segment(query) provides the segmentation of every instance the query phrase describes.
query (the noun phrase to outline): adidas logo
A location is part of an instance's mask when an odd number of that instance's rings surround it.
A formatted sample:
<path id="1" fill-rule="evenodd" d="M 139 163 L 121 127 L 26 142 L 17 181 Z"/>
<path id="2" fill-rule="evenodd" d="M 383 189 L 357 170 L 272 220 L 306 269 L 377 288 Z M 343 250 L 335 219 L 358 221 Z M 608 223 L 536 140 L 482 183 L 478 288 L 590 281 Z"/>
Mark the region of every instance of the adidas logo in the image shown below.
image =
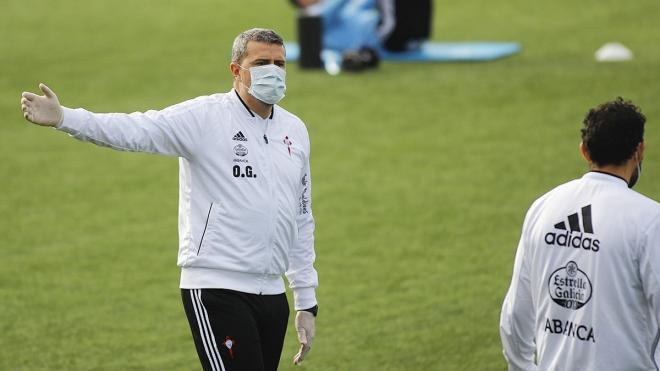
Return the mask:
<path id="1" fill-rule="evenodd" d="M 591 218 L 591 204 L 586 206 L 582 207 L 581 212 L 582 216 L 582 220 L 583 232 L 593 234 L 593 228 Z M 568 216 L 569 227 L 572 232 L 581 232 L 578 213 L 575 213 Z M 562 230 L 566 230 L 566 226 L 565 221 L 561 221 L 561 222 L 554 225 L 554 228 Z"/>
<path id="2" fill-rule="evenodd" d="M 240 131 L 234 135 L 232 139 L 236 141 L 247 141 L 247 139 L 241 131 Z"/>
<path id="3" fill-rule="evenodd" d="M 576 213 L 572 214 L 567 217 L 568 225 L 568 230 L 566 221 L 562 221 L 554 225 L 554 229 L 566 232 L 548 232 L 544 239 L 546 244 L 567 247 L 580 248 L 597 252 L 599 249 L 600 240 L 585 236 L 585 234 L 594 234 L 592 222 L 591 204 L 581 208 L 581 217 L 582 225 L 580 225 L 580 214 Z"/>

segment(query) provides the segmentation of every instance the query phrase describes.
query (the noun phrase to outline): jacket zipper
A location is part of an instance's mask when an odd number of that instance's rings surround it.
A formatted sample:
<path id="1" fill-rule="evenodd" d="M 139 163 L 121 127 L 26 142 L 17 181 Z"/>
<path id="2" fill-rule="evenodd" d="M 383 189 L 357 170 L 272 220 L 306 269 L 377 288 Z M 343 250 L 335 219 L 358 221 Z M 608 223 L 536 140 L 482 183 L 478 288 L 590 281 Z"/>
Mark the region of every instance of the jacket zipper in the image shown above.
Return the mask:
<path id="1" fill-rule="evenodd" d="M 269 144 L 269 141 L 267 135 L 268 125 L 270 121 L 270 119 L 267 119 L 265 123 L 265 127 L 263 136 L 265 144 Z"/>
<path id="2" fill-rule="evenodd" d="M 211 211 L 213 206 L 213 202 L 212 202 L 209 208 L 209 209 L 206 220 L 205 225 L 200 241 L 198 248 L 197 255 L 199 255 L 204 237 L 206 230 L 207 229 Z"/>
<path id="3" fill-rule="evenodd" d="M 266 179 L 269 194 L 272 201 L 275 202 L 272 181 L 274 169 L 271 152 L 272 148 L 268 145 L 269 143 L 267 133 L 270 121 L 268 118 L 265 123 L 264 134 L 264 149 L 269 169 L 270 179 Z M 268 228 L 267 246 L 268 256 L 264 269 L 264 277 L 265 277 L 272 263 L 273 247 L 274 225 L 275 225 L 274 218 L 275 213 L 273 203 L 271 203 L 269 210 L 270 222 Z"/>

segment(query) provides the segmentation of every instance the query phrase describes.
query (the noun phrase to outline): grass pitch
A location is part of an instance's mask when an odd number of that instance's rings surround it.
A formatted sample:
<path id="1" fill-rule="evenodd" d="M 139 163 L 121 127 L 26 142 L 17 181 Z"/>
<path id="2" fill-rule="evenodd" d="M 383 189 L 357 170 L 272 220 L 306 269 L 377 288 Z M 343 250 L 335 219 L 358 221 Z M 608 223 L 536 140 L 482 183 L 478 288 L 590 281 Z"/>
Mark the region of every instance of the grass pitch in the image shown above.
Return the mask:
<path id="1" fill-rule="evenodd" d="M 581 175 L 585 167 L 577 151 L 580 123 L 588 107 L 621 95 L 640 105 L 647 116 L 647 153 L 639 191 L 660 199 L 660 105 L 660 31 L 660 5 L 657 1 L 561 0 L 546 4 L 517 0 L 497 3 L 473 0 L 435 3 L 434 39 L 446 41 L 520 41 L 523 54 L 497 62 L 462 64 L 385 64 L 376 72 L 334 77 L 289 66 L 287 98 L 281 104 L 305 120 L 311 135 L 320 309 L 314 348 L 302 370 L 504 370 L 498 334 L 499 309 L 510 279 L 514 251 L 524 214 L 531 201 L 555 185 Z M 20 115 L 19 98 L 22 90 L 36 91 L 38 82 L 48 83 L 68 107 L 84 107 L 97 112 L 145 110 L 164 107 L 192 97 L 230 89 L 229 59 L 231 42 L 238 32 L 254 26 L 273 27 L 289 40 L 295 39 L 293 12 L 286 1 L 87 1 L 4 0 L 0 6 L 0 157 L 0 370 L 197 370 L 199 366 L 179 297 L 176 261 L 177 159 L 111 151 L 73 140 L 62 133 L 26 124 Z M 634 61 L 618 64 L 597 64 L 592 53 L 607 41 L 621 41 L 635 52 Z M 290 325 L 280 370 L 295 370 L 290 361 L 298 346 Z"/>

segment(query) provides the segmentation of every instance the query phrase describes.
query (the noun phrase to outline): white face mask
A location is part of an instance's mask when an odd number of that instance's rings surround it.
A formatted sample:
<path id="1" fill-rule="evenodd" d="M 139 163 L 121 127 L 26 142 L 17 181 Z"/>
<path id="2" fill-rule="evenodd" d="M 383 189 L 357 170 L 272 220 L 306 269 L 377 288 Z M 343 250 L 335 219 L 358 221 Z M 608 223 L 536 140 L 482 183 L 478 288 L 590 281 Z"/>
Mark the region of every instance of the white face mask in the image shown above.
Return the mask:
<path id="1" fill-rule="evenodd" d="M 285 83 L 285 70 L 273 64 L 269 64 L 267 65 L 251 67 L 249 69 L 251 80 L 251 85 L 249 88 L 243 84 L 248 89 L 248 93 L 257 99 L 267 104 L 277 104 L 285 95 L 286 86 Z M 248 70 L 243 67 L 239 65 L 241 69 Z"/>

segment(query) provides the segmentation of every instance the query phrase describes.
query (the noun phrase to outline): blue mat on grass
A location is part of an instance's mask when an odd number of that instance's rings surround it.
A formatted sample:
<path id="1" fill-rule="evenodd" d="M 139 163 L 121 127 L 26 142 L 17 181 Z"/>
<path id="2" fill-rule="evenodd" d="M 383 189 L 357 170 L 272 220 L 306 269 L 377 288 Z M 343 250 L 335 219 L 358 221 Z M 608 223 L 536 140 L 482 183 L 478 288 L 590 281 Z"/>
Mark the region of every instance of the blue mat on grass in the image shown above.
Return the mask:
<path id="1" fill-rule="evenodd" d="M 380 53 L 382 60 L 402 62 L 453 62 L 486 61 L 494 60 L 509 56 L 518 53 L 521 49 L 520 44 L 513 42 L 424 42 L 419 50 L 395 53 L 382 50 Z M 300 49 L 298 43 L 294 42 L 286 42 L 287 61 L 297 61 L 300 54 Z"/>

